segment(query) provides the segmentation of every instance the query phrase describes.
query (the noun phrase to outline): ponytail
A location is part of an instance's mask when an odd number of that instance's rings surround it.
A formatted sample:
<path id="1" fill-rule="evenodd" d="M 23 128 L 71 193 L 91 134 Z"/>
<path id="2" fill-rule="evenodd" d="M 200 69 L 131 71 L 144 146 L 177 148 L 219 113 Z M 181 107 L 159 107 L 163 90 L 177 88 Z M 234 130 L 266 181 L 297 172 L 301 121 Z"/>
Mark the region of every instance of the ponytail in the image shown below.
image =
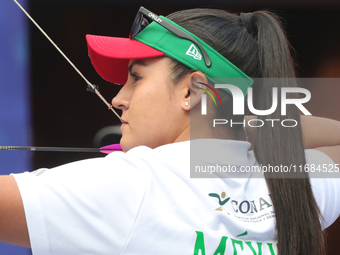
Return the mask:
<path id="1" fill-rule="evenodd" d="M 256 81 L 253 86 L 254 107 L 259 110 L 266 110 L 271 108 L 273 86 L 277 87 L 279 92 L 284 87 L 291 87 L 296 85 L 293 81 L 295 77 L 294 65 L 290 52 L 290 47 L 279 21 L 275 15 L 269 12 L 263 11 L 238 15 L 232 14 L 221 10 L 207 9 L 196 9 L 177 12 L 167 16 L 173 21 L 190 31 L 208 44 L 249 76 L 253 78 L 262 78 L 260 82 Z M 320 213 L 313 194 L 307 173 L 289 173 L 280 172 L 265 175 L 266 181 L 275 210 L 278 245 L 278 255 L 316 255 L 323 254 L 324 248 L 324 241 L 319 217 Z M 306 162 L 305 157 L 298 109 L 288 106 L 286 118 L 297 120 L 298 126 L 291 128 L 286 128 L 279 125 L 264 125 L 258 129 L 254 149 L 255 155 L 259 164 L 277 166 L 304 166 Z M 174 81 L 178 81 L 182 75 L 192 71 L 184 65 L 174 60 Z M 232 116 L 232 101 L 229 95 L 222 97 L 224 116 Z M 280 108 L 268 116 L 257 116 L 265 123 L 264 119 L 282 119 Z M 235 140 L 243 130 L 237 127 L 231 132 Z"/>
<path id="2" fill-rule="evenodd" d="M 267 184 L 274 206 L 276 217 L 279 255 L 312 255 L 323 254 L 324 241 L 319 217 L 320 213 L 315 200 L 307 173 L 292 173 L 279 172 L 274 174 L 265 174 Z M 259 62 L 264 80 L 254 95 L 256 109 L 270 109 L 272 100 L 271 95 L 273 87 L 279 88 L 296 86 L 291 78 L 295 78 L 293 63 L 290 53 L 289 44 L 277 18 L 272 14 L 261 11 L 252 13 L 252 19 L 256 33 L 256 38 L 258 45 Z M 257 161 L 261 164 L 268 164 L 276 166 L 297 166 L 306 164 L 299 113 L 297 107 L 289 107 L 285 118 L 297 120 L 299 125 L 293 128 L 287 128 L 277 125 L 273 127 L 266 125 L 258 129 L 254 150 Z M 276 112 L 269 116 L 258 116 L 259 119 L 283 119 L 278 109 Z"/>

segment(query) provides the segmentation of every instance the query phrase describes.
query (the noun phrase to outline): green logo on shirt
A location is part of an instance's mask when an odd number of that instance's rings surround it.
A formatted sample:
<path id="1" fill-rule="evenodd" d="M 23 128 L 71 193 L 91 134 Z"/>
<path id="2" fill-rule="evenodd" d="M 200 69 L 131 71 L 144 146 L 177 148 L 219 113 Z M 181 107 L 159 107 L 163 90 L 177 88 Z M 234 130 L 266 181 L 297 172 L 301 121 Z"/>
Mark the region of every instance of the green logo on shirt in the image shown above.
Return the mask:
<path id="1" fill-rule="evenodd" d="M 269 242 L 265 244 L 261 242 L 247 241 L 230 238 L 226 236 L 222 236 L 219 244 L 213 255 L 224 255 L 228 245 L 232 245 L 233 255 L 241 254 L 245 250 L 251 251 L 255 255 L 262 255 L 264 250 L 269 250 L 271 255 L 277 255 L 274 250 L 275 244 Z M 195 231 L 197 236 L 196 239 L 193 255 L 206 255 L 204 236 L 203 232 Z M 245 236 L 248 234 L 247 231 L 237 236 L 238 237 Z M 230 254 L 232 253 L 227 253 Z"/>
<path id="2" fill-rule="evenodd" d="M 222 191 L 221 196 L 220 198 L 220 195 L 219 195 L 215 193 L 209 193 L 209 196 L 218 198 L 220 207 L 214 210 L 222 211 L 223 210 L 222 206 L 227 203 L 230 199 L 230 197 L 229 197 L 225 199 L 224 199 L 225 197 L 226 195 L 224 191 L 223 193 Z M 225 200 L 222 200 L 221 199 L 222 196 L 222 199 L 223 199 Z"/>

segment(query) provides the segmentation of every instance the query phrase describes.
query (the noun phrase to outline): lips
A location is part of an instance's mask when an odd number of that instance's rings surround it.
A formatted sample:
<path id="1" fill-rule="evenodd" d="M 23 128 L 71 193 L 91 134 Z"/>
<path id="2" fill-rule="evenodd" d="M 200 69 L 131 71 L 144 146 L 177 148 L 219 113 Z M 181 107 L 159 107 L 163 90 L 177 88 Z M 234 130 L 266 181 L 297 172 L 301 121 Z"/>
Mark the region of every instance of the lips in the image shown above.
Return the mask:
<path id="1" fill-rule="evenodd" d="M 129 123 L 121 118 L 121 124 L 122 122 L 121 128 L 127 125 Z"/>
<path id="2" fill-rule="evenodd" d="M 129 123 L 121 118 L 122 125 L 123 124 L 127 124 Z"/>

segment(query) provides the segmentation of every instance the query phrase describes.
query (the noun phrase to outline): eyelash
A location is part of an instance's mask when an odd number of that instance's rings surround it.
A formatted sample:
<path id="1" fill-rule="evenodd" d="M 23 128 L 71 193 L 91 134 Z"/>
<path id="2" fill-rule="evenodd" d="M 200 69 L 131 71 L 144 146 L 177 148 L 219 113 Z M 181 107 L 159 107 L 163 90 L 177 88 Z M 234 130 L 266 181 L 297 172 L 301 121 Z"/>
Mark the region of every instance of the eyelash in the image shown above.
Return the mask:
<path id="1" fill-rule="evenodd" d="M 131 74 L 131 75 L 134 81 L 135 82 L 140 81 L 138 80 L 142 79 L 142 77 L 134 73 Z"/>

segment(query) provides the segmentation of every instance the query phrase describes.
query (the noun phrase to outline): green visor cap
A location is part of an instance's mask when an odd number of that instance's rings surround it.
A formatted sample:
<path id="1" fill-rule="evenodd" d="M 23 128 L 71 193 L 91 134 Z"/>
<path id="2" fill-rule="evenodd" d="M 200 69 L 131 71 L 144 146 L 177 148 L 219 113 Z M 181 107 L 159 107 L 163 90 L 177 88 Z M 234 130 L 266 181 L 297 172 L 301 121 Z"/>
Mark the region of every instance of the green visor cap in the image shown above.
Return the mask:
<path id="1" fill-rule="evenodd" d="M 192 42 L 186 39 L 181 38 L 171 32 L 154 21 L 150 24 L 133 38 L 164 53 L 168 56 L 178 61 L 195 70 L 201 71 L 203 73 L 215 84 L 231 84 L 236 86 L 241 89 L 245 96 L 247 93 L 247 88 L 252 86 L 253 80 L 244 73 L 228 60 L 199 38 L 170 20 L 162 16 L 159 17 L 169 22 L 194 37 L 201 45 L 205 50 L 211 60 L 211 66 L 207 68 L 202 55 L 198 47 Z M 230 91 L 226 89 L 226 91 L 230 93 Z"/>

